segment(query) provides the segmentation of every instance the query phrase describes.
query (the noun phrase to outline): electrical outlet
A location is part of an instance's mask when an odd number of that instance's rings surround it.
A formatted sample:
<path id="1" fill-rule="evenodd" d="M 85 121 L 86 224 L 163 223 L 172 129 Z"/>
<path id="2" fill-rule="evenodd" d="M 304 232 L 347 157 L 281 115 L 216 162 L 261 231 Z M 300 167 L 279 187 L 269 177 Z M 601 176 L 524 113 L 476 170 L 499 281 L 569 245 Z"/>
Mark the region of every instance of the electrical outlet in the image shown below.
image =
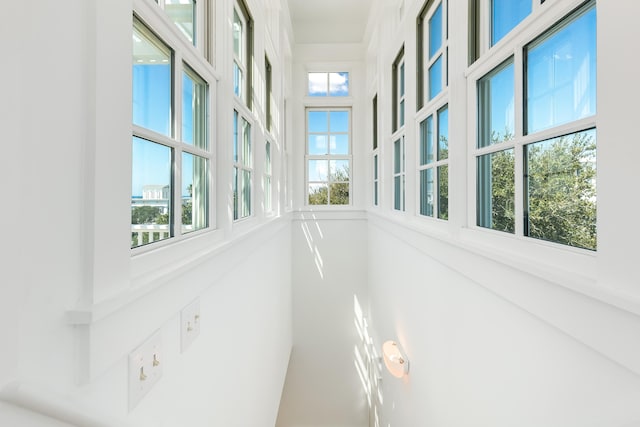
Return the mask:
<path id="1" fill-rule="evenodd" d="M 200 325 L 201 321 L 200 314 L 200 306 L 199 299 L 196 299 L 181 310 L 180 320 L 181 326 L 180 325 L 181 337 L 181 352 L 184 352 L 198 336 L 200 332 Z"/>
<path id="2" fill-rule="evenodd" d="M 161 331 L 157 331 L 140 346 L 129 354 L 128 362 L 129 394 L 129 410 L 131 411 L 158 381 L 162 376 L 164 363 L 162 347 Z"/>

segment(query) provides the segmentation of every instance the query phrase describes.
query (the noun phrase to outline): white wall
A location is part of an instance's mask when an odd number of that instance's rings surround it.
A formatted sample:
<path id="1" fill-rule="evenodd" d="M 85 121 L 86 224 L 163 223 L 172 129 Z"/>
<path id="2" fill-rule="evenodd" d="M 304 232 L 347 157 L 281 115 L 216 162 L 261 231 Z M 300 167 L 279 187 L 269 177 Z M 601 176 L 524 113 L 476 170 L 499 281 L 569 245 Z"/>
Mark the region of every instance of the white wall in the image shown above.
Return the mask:
<path id="1" fill-rule="evenodd" d="M 56 4 L 8 4 L 0 38 L 7 65 L 1 69 L 3 146 L 1 177 L 7 189 L 0 213 L 4 231 L 0 251 L 0 388 L 12 381 L 24 382 L 99 413 L 105 413 L 136 426 L 274 426 L 291 346 L 291 246 L 290 219 L 282 212 L 282 191 L 274 195 L 275 213 L 267 216 L 260 211 L 262 156 L 256 159 L 256 215 L 252 220 L 231 224 L 226 201 L 230 191 L 226 142 L 231 140 L 230 110 L 232 96 L 229 83 L 218 84 L 213 129 L 219 157 L 217 230 L 132 257 L 130 248 L 131 82 L 131 1 L 108 2 L 79 0 Z M 157 330 L 163 341 L 164 377 L 133 411 L 128 412 L 127 355 Z M 281 36 L 265 41 L 264 2 L 249 2 L 256 17 L 256 80 L 262 78 L 264 50 L 269 48 L 279 113 L 274 154 L 274 186 L 282 189 L 281 142 L 283 92 Z M 201 303 L 202 333 L 184 354 L 179 351 L 179 310 L 198 297 Z M 224 82 L 230 81 L 230 36 L 224 35 L 229 47 L 218 53 L 215 73 Z M 215 2 L 217 34 L 225 34 L 230 2 Z M 254 141 L 262 148 L 262 110 L 255 116 Z M 272 4 L 279 35 L 287 31 L 288 24 L 278 25 L 279 9 Z"/>
<path id="2" fill-rule="evenodd" d="M 391 210 L 390 144 L 391 62 L 403 42 L 410 71 L 415 68 L 415 18 L 424 1 L 405 1 L 405 25 L 398 21 L 398 2 L 386 2 L 372 24 L 368 63 L 377 65 L 368 71 L 367 84 L 379 93 L 383 165 L 382 206 L 370 210 L 368 217 L 369 316 L 378 346 L 387 339 L 399 340 L 410 360 L 410 374 L 399 381 L 384 371 L 381 386 L 383 401 L 378 404 L 379 425 L 396 427 L 420 425 L 475 426 L 631 426 L 640 424 L 640 410 L 636 404 L 640 395 L 640 315 L 638 274 L 634 266 L 640 234 L 633 221 L 639 202 L 633 195 L 633 173 L 640 148 L 633 141 L 635 121 L 629 116 L 640 93 L 633 81 L 634 60 L 613 52 L 639 35 L 631 21 L 640 8 L 635 2 L 598 2 L 598 253 L 587 254 L 524 241 L 514 246 L 512 241 L 475 229 L 468 219 L 469 209 L 473 209 L 473 188 L 467 188 L 474 163 L 468 161 L 468 104 L 467 91 L 474 87 L 466 81 L 466 34 L 458 28 L 450 30 L 450 220 L 446 223 L 421 219 L 414 214 L 417 181 L 415 177 L 416 128 L 410 118 L 407 130 L 407 213 L 400 214 Z M 465 22 L 467 14 L 465 2 L 450 2 L 451 22 Z M 545 3 L 545 7 L 570 10 L 571 3 Z M 406 74 L 410 97 L 416 80 L 411 71 Z M 413 117 L 416 99 L 409 99 L 407 117 Z"/>

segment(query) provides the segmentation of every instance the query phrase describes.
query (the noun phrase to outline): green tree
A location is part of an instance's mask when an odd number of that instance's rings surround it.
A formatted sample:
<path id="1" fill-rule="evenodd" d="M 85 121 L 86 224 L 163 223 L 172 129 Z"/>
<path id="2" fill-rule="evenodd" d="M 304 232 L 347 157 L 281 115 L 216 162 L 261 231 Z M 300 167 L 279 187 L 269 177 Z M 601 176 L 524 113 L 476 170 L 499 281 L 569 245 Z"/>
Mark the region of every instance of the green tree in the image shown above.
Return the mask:
<path id="1" fill-rule="evenodd" d="M 309 190 L 309 205 L 349 205 L 349 171 L 348 167 L 341 167 L 331 174 L 331 181 L 326 185 L 322 185 Z"/>
<path id="2" fill-rule="evenodd" d="M 161 212 L 159 207 L 149 206 L 137 206 L 132 208 L 131 217 L 131 224 L 148 224 L 155 223 Z"/>

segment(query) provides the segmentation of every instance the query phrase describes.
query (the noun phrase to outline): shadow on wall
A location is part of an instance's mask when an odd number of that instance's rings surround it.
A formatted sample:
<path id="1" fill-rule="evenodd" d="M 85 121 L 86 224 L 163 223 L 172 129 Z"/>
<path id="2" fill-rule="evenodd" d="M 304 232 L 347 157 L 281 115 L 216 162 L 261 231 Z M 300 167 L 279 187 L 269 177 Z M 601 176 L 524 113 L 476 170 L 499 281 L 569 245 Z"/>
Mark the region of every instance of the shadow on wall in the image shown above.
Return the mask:
<path id="1" fill-rule="evenodd" d="M 310 252 L 313 255 L 315 264 L 320 278 L 324 280 L 324 265 L 322 257 L 317 245 L 316 242 L 324 239 L 324 235 L 314 214 L 310 214 L 310 218 L 305 217 L 305 214 L 302 214 L 301 228 L 305 236 L 305 239 Z M 312 224 L 310 228 L 309 224 Z"/>

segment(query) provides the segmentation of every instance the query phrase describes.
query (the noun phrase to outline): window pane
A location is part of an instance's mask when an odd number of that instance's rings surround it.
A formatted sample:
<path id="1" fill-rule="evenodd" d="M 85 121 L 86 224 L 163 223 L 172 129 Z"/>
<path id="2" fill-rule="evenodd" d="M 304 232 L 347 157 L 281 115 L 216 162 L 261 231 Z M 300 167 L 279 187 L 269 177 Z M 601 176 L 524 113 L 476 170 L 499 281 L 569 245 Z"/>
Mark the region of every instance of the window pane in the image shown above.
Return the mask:
<path id="1" fill-rule="evenodd" d="M 340 134 L 336 135 L 331 135 L 330 140 L 330 153 L 333 155 L 344 155 L 349 154 L 349 140 L 348 135 L 344 134 Z"/>
<path id="2" fill-rule="evenodd" d="M 328 154 L 328 138 L 326 134 L 319 135 L 313 134 L 308 136 L 308 154 L 313 155 L 324 155 Z"/>
<path id="3" fill-rule="evenodd" d="M 525 208 L 525 235 L 540 239 L 592 250 L 596 250 L 596 133 L 594 129 L 531 144 L 525 146 L 525 188 L 527 192 Z"/>
<path id="4" fill-rule="evenodd" d="M 243 99 L 244 87 L 244 78 L 243 73 L 236 62 L 234 62 L 233 79 L 234 77 L 234 94 L 239 97 Z"/>
<path id="5" fill-rule="evenodd" d="M 592 6 L 566 25 L 562 26 L 529 45 L 525 51 L 526 59 L 527 121 L 526 132 L 531 133 L 592 115 L 596 113 L 596 9 Z"/>
<path id="6" fill-rule="evenodd" d="M 242 170 L 242 202 L 241 217 L 243 218 L 247 217 L 251 215 L 251 171 L 246 170 Z"/>
<path id="7" fill-rule="evenodd" d="M 132 209 L 131 213 L 132 235 L 131 248 L 136 247 L 170 237 L 171 200 L 172 192 L 171 181 L 172 159 L 172 151 L 169 147 L 133 136 L 132 147 L 132 192 L 131 203 Z"/>
<path id="8" fill-rule="evenodd" d="M 433 120 L 431 115 L 421 122 L 420 127 L 420 164 L 423 165 L 430 163 L 434 160 L 434 156 L 433 127 Z"/>
<path id="9" fill-rule="evenodd" d="M 265 144 L 265 173 L 270 175 L 272 172 L 271 148 L 271 144 L 268 140 Z"/>
<path id="10" fill-rule="evenodd" d="M 209 205 L 208 174 L 208 163 L 207 159 L 189 153 L 183 152 L 182 157 L 182 189 L 181 193 L 182 209 L 182 232 L 184 233 L 208 227 Z"/>
<path id="11" fill-rule="evenodd" d="M 404 62 L 402 62 L 400 66 L 399 75 L 399 97 L 403 97 L 405 93 L 405 77 L 404 73 L 405 69 Z"/>
<path id="12" fill-rule="evenodd" d="M 437 168 L 438 180 L 438 218 L 443 219 L 448 219 L 448 165 L 444 165 Z"/>
<path id="13" fill-rule="evenodd" d="M 429 20 L 429 59 L 433 57 L 434 55 L 442 45 L 442 37 L 443 33 L 442 26 L 443 21 L 442 14 L 442 4 L 440 3 L 432 16 Z"/>
<path id="14" fill-rule="evenodd" d="M 448 159 L 448 107 L 446 106 L 438 112 L 438 160 Z"/>
<path id="15" fill-rule="evenodd" d="M 207 128 L 207 84 L 196 74 L 191 69 L 187 68 L 183 75 L 182 137 L 183 142 L 194 145 L 199 148 L 208 149 Z"/>
<path id="16" fill-rule="evenodd" d="M 400 113 L 399 122 L 399 126 L 403 126 L 405 122 L 405 102 L 403 99 L 400 103 L 400 110 L 399 115 Z"/>
<path id="17" fill-rule="evenodd" d="M 513 233 L 515 228 L 514 215 L 514 188 L 515 184 L 514 177 L 514 149 L 510 149 L 477 157 L 477 226 Z"/>
<path id="18" fill-rule="evenodd" d="M 271 178 L 270 176 L 266 176 L 264 182 L 264 193 L 265 201 L 264 199 L 265 207 L 265 211 L 269 213 L 272 209 L 272 191 Z"/>
<path id="19" fill-rule="evenodd" d="M 349 111 L 330 111 L 330 132 L 349 132 Z"/>
<path id="20" fill-rule="evenodd" d="M 327 73 L 308 73 L 308 91 L 309 96 L 328 96 L 328 77 Z"/>
<path id="21" fill-rule="evenodd" d="M 139 22 L 135 20 L 133 31 L 133 123 L 164 135 L 171 136 L 171 116 L 172 112 L 171 53 L 170 49 L 165 45 Z"/>
<path id="22" fill-rule="evenodd" d="M 243 34 L 244 28 L 242 20 L 237 12 L 234 8 L 233 36 L 233 42 L 234 54 L 241 62 L 244 54 L 243 50 Z"/>
<path id="23" fill-rule="evenodd" d="M 394 174 L 397 174 L 402 172 L 402 163 L 401 140 L 397 140 L 394 144 Z"/>
<path id="24" fill-rule="evenodd" d="M 330 184 L 330 205 L 349 205 L 349 183 L 345 182 L 335 182 Z"/>
<path id="25" fill-rule="evenodd" d="M 328 181 L 328 160 L 309 160 L 308 165 L 308 182 L 315 182 L 322 181 L 324 182 Z"/>
<path id="26" fill-rule="evenodd" d="M 397 210 L 402 210 L 402 180 L 403 176 L 395 176 L 394 179 L 394 209 Z"/>
<path id="27" fill-rule="evenodd" d="M 443 85 L 442 77 L 443 59 L 442 61 L 442 54 L 432 65 L 429 69 L 429 99 L 432 99 L 436 96 L 442 91 Z"/>
<path id="28" fill-rule="evenodd" d="M 308 203 L 311 205 L 324 205 L 328 204 L 328 186 L 325 184 L 309 184 L 309 194 L 308 199 L 309 197 Z"/>
<path id="29" fill-rule="evenodd" d="M 519 23 L 531 13 L 532 0 L 491 0 L 491 46 L 495 44 L 501 39 Z"/>
<path id="30" fill-rule="evenodd" d="M 238 147 L 239 143 L 238 122 L 238 116 L 239 116 L 238 112 L 234 110 L 233 121 L 233 157 L 234 163 L 237 163 L 239 159 L 238 154 L 239 152 Z"/>
<path id="31" fill-rule="evenodd" d="M 378 155 L 375 155 L 374 158 L 374 179 L 377 180 L 378 178 Z"/>
<path id="32" fill-rule="evenodd" d="M 330 95 L 335 96 L 349 96 L 349 73 L 345 72 L 340 72 L 338 73 L 329 73 L 329 87 Z"/>
<path id="33" fill-rule="evenodd" d="M 194 29 L 196 20 L 196 9 L 195 0 L 165 0 L 165 4 L 164 9 L 169 16 L 188 40 L 195 45 Z"/>
<path id="34" fill-rule="evenodd" d="M 243 118 L 241 118 L 242 128 L 241 127 L 242 135 L 242 162 L 243 166 L 248 167 L 252 167 L 252 156 L 251 133 L 251 127 L 249 123 Z"/>
<path id="35" fill-rule="evenodd" d="M 427 216 L 433 216 L 434 190 L 433 171 L 432 167 L 428 169 L 422 170 L 420 172 L 420 214 Z"/>
<path id="36" fill-rule="evenodd" d="M 325 111 L 308 111 L 308 132 L 313 133 L 319 133 L 328 132 L 328 113 Z"/>
<path id="37" fill-rule="evenodd" d="M 514 70 L 513 63 L 509 61 L 491 72 L 478 82 L 479 100 L 478 110 L 479 118 L 479 136 L 478 147 L 484 147 L 512 139 L 514 135 L 514 107 Z"/>
<path id="38" fill-rule="evenodd" d="M 234 167 L 233 170 L 232 186 L 233 196 L 233 219 L 236 220 L 239 218 L 239 196 L 238 192 L 239 186 L 239 169 L 236 167 Z"/>
<path id="39" fill-rule="evenodd" d="M 330 160 L 330 181 L 338 181 L 347 182 L 350 180 L 349 173 L 349 160 Z"/>

